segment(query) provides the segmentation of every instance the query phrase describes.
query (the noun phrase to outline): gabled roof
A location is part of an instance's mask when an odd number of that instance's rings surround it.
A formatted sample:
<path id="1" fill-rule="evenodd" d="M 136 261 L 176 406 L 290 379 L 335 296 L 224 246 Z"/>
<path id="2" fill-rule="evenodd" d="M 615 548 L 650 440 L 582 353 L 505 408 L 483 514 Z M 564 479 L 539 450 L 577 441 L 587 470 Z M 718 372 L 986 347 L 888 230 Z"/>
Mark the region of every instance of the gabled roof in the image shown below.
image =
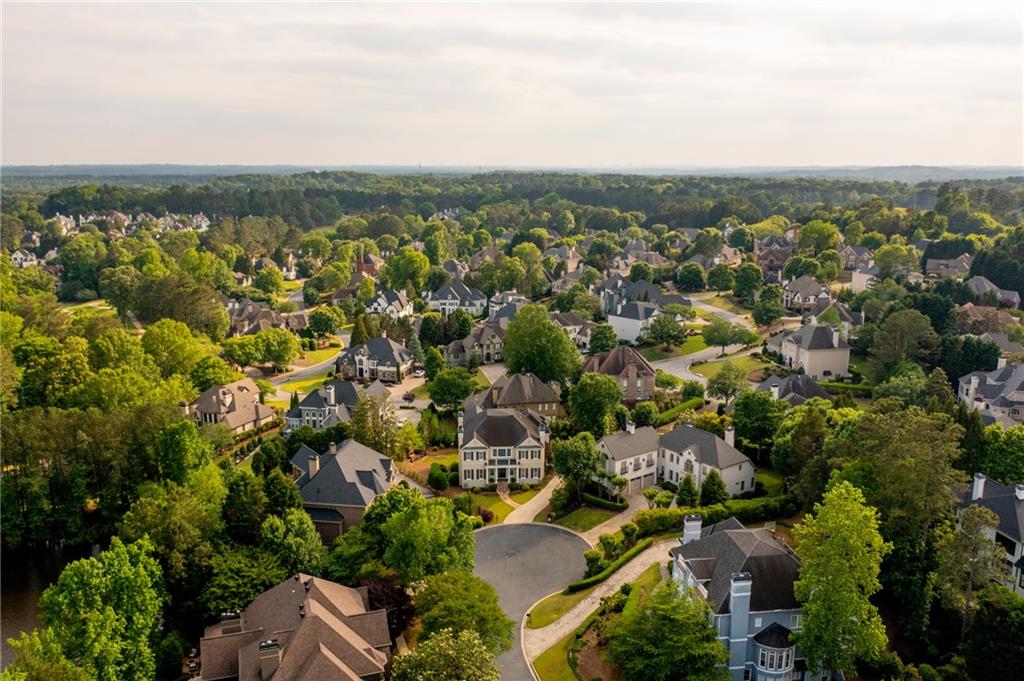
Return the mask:
<path id="1" fill-rule="evenodd" d="M 804 275 L 783 285 L 784 290 L 791 293 L 805 298 L 816 297 L 823 293 L 831 296 L 831 291 L 828 287 L 809 275 Z"/>
<path id="2" fill-rule="evenodd" d="M 989 402 L 996 403 L 1002 401 L 1008 404 L 1021 404 L 1021 399 L 1014 399 L 1014 394 L 1024 392 L 1024 364 L 1008 364 L 1004 367 L 988 372 L 976 371 L 959 378 L 959 383 L 962 387 L 969 385 L 973 376 L 978 378 L 977 394 Z"/>
<path id="3" fill-rule="evenodd" d="M 630 302 L 622 305 L 617 311 L 609 313 L 609 317 L 614 316 L 641 321 L 649 319 L 659 314 L 659 309 L 656 304 L 647 302 Z"/>
<path id="4" fill-rule="evenodd" d="M 840 321 L 854 326 L 858 326 L 864 323 L 865 319 L 863 312 L 854 312 L 849 306 L 842 302 L 828 299 L 820 299 L 814 303 L 805 317 L 805 322 L 810 315 L 819 318 L 830 309 L 835 309 Z"/>
<path id="5" fill-rule="evenodd" d="M 651 452 L 657 452 L 659 445 L 659 437 L 656 430 L 650 426 L 646 426 L 637 429 L 632 433 L 624 431 L 605 436 L 598 442 L 606 448 L 608 457 L 615 461 L 618 461 Z"/>
<path id="6" fill-rule="evenodd" d="M 619 376 L 631 365 L 635 366 L 639 375 L 655 375 L 655 368 L 634 349 L 628 346 L 618 346 L 612 350 L 596 354 L 588 357 L 583 366 L 583 372 L 589 372 L 600 373 L 612 376 Z"/>
<path id="7" fill-rule="evenodd" d="M 301 472 L 296 482 L 305 503 L 333 506 L 349 506 L 366 507 L 379 495 L 388 490 L 393 474 L 393 465 L 391 459 L 349 438 L 333 452 L 318 453 L 303 444 L 290 461 Z M 319 471 L 310 479 L 309 474 L 309 460 L 311 456 L 318 457 L 320 461 Z"/>
<path id="8" fill-rule="evenodd" d="M 354 364 L 356 355 L 364 355 L 382 364 L 398 366 L 412 362 L 412 353 L 405 347 L 391 339 L 384 337 L 378 337 L 369 340 L 363 344 L 349 348 L 340 354 L 338 361 L 339 365 L 347 363 Z"/>
<path id="9" fill-rule="evenodd" d="M 801 404 L 812 398 L 834 399 L 829 393 L 810 377 L 804 374 L 795 374 L 784 377 L 773 375 L 767 378 L 759 384 L 756 390 L 761 391 L 770 391 L 774 386 L 779 388 L 778 398 L 785 401 L 794 406 Z"/>
<path id="10" fill-rule="evenodd" d="M 433 300 L 443 300 L 456 299 L 461 303 L 486 301 L 487 296 L 477 289 L 468 287 L 462 281 L 454 281 L 445 285 L 428 295 L 428 299 Z"/>
<path id="11" fill-rule="evenodd" d="M 739 573 L 750 573 L 752 583 L 750 612 L 762 612 L 774 610 L 794 610 L 800 607 L 793 593 L 793 585 L 799 576 L 800 562 L 794 553 L 767 529 L 736 529 L 737 521 L 731 519 L 703 529 L 701 538 L 671 549 L 670 553 L 692 564 L 700 563 L 701 580 L 708 593 L 708 602 L 716 614 L 729 613 L 729 595 L 732 575 Z"/>
<path id="12" fill-rule="evenodd" d="M 806 350 L 833 349 L 849 347 L 848 343 L 840 337 L 837 344 L 835 331 L 831 326 L 820 324 L 808 324 L 788 335 L 788 339 Z"/>
<path id="13" fill-rule="evenodd" d="M 972 489 L 968 488 L 961 497 L 963 505 L 979 504 L 991 510 L 999 519 L 998 531 L 1019 543 L 1024 542 L 1024 500 L 1015 497 L 1015 484 L 1003 484 L 991 479 L 985 479 L 982 497 L 976 500 L 971 499 Z"/>
<path id="14" fill-rule="evenodd" d="M 466 418 L 464 422 L 464 443 L 475 439 L 489 446 L 514 447 L 529 439 L 540 442 L 540 428 L 544 427 L 542 418 L 526 410 L 502 409 L 487 409 Z"/>
<path id="15" fill-rule="evenodd" d="M 1024 353 L 1024 346 L 1016 342 L 1009 339 L 1007 333 L 987 332 L 978 337 L 979 339 L 997 344 L 1002 354 L 1007 354 Z"/>
<path id="16" fill-rule="evenodd" d="M 482 395 L 483 399 L 480 405 L 484 408 L 499 408 L 529 404 L 546 403 L 557 403 L 561 401 L 558 392 L 551 386 L 545 383 L 531 373 L 523 373 L 510 376 L 505 375 L 497 379 Z"/>
<path id="17" fill-rule="evenodd" d="M 380 301 L 385 305 L 392 305 L 399 308 L 403 308 L 409 304 L 405 291 L 398 291 L 387 289 L 378 292 L 372 303 Z"/>
<path id="18" fill-rule="evenodd" d="M 660 437 L 660 446 L 675 452 L 681 452 L 687 449 L 691 449 L 699 462 L 722 470 L 741 463 L 750 463 L 749 458 L 714 434 L 688 425 L 681 425 Z"/>

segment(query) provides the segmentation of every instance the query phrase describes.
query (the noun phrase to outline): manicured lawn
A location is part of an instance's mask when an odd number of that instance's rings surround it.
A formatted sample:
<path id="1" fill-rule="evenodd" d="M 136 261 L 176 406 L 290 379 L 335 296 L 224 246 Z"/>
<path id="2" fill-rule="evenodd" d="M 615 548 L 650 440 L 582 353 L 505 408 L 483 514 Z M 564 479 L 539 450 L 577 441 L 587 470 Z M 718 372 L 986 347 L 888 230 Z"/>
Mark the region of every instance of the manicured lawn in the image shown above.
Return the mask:
<path id="1" fill-rule="evenodd" d="M 737 303 L 730 297 L 723 295 L 716 295 L 716 296 L 702 300 L 702 302 L 738 315 L 748 314 L 750 310 Z"/>
<path id="2" fill-rule="evenodd" d="M 58 305 L 66 311 L 71 312 L 86 309 L 92 309 L 100 311 L 110 311 L 116 313 L 113 307 L 104 299 L 96 299 L 91 301 L 79 302 L 62 302 Z"/>
<path id="3" fill-rule="evenodd" d="M 575 510 L 555 521 L 554 523 L 578 532 L 585 532 L 600 524 L 616 514 L 616 512 L 611 510 L 583 506 Z"/>
<path id="4" fill-rule="evenodd" d="M 521 505 L 524 504 L 530 500 L 535 496 L 548 484 L 549 480 L 544 480 L 540 486 L 528 491 L 522 491 L 514 492 L 509 495 L 513 501 Z"/>
<path id="5" fill-rule="evenodd" d="M 335 346 L 305 352 L 301 362 L 305 366 L 312 366 L 331 358 L 340 352 L 341 348 Z"/>
<path id="6" fill-rule="evenodd" d="M 283 291 L 287 292 L 291 292 L 302 288 L 305 280 L 296 279 L 294 280 L 284 280 Z"/>
<path id="7" fill-rule="evenodd" d="M 782 495 L 783 485 L 783 479 L 781 475 L 772 470 L 764 469 L 758 469 L 756 475 L 756 480 L 762 483 L 766 494 L 770 496 Z"/>
<path id="8" fill-rule="evenodd" d="M 532 610 L 528 613 L 526 627 L 534 629 L 539 629 L 551 624 L 559 619 L 587 596 L 596 587 L 592 587 L 567 595 L 560 592 L 548 597 L 536 604 Z"/>
<path id="9" fill-rule="evenodd" d="M 849 361 L 849 367 L 851 371 L 856 371 L 863 375 L 865 383 L 875 385 L 875 379 L 874 372 L 868 357 L 851 354 Z"/>
<path id="10" fill-rule="evenodd" d="M 502 523 L 507 515 L 512 511 L 512 507 L 501 499 L 497 494 L 473 494 L 474 503 L 474 507 L 479 506 L 490 509 L 494 514 L 494 523 L 498 524 Z"/>
<path id="11" fill-rule="evenodd" d="M 686 340 L 681 346 L 671 346 L 669 350 L 665 350 L 663 345 L 659 345 L 644 347 L 640 349 L 640 354 L 649 361 L 657 361 L 674 357 L 691 354 L 707 348 L 708 347 L 702 335 L 688 336 Z"/>
<path id="12" fill-rule="evenodd" d="M 319 387 L 327 380 L 329 367 L 314 375 L 301 379 L 284 383 L 280 386 L 281 390 L 291 393 L 298 392 L 300 397 Z"/>
<path id="13" fill-rule="evenodd" d="M 290 408 L 290 401 L 276 400 L 268 397 L 264 399 L 264 404 L 273 408 L 279 408 L 286 411 Z"/>
<path id="14" fill-rule="evenodd" d="M 432 464 L 437 463 L 446 467 L 446 469 L 458 461 L 458 452 L 453 450 L 425 456 L 416 460 L 415 462 L 403 461 L 398 464 L 400 471 L 412 477 L 420 477 L 425 480 Z"/>
<path id="15" fill-rule="evenodd" d="M 550 648 L 533 661 L 533 667 L 541 681 L 578 681 L 577 677 L 569 666 L 567 656 L 568 650 L 575 639 L 575 632 L 572 632 Z"/>
<path id="16" fill-rule="evenodd" d="M 478 368 L 474 376 L 474 380 L 478 390 L 483 390 L 487 388 L 491 385 L 491 382 L 480 368 Z"/>
<path id="17" fill-rule="evenodd" d="M 730 361 L 735 365 L 740 367 L 746 373 L 759 369 L 770 367 L 769 363 L 758 360 L 748 355 L 735 358 L 726 358 L 705 363 L 694 365 L 691 367 L 692 371 L 706 378 L 710 378 L 716 375 L 724 365 L 726 361 Z"/>
<path id="18" fill-rule="evenodd" d="M 661 564 L 655 563 L 647 568 L 633 583 L 633 587 L 629 595 L 624 609 L 631 609 L 637 607 L 646 597 L 661 581 L 661 574 L 660 570 Z"/>

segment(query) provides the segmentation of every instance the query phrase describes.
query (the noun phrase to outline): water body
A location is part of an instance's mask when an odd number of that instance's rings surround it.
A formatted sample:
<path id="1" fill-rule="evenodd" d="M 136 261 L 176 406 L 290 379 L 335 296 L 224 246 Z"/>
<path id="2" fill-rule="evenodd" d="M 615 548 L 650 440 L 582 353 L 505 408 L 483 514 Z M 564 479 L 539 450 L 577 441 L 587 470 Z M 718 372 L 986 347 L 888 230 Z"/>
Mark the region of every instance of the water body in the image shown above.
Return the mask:
<path id="1" fill-rule="evenodd" d="M 90 555 L 89 548 L 51 547 L 37 549 L 33 551 L 18 551 L 4 550 L 0 556 L 0 636 L 2 640 L 0 647 L 0 670 L 8 665 L 14 652 L 6 641 L 10 638 L 17 638 L 21 631 L 29 631 L 39 626 L 39 613 L 38 600 L 45 588 L 56 581 L 64 567 L 71 561 Z"/>

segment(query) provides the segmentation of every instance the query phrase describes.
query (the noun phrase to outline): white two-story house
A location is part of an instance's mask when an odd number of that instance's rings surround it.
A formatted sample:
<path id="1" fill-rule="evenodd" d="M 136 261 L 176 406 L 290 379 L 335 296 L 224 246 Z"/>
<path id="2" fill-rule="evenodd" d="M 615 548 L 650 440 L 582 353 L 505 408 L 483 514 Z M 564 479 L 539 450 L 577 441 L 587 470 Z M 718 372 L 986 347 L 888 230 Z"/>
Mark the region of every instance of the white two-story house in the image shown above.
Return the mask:
<path id="1" fill-rule="evenodd" d="M 468 489 L 494 484 L 516 483 L 539 484 L 544 477 L 548 431 L 545 419 L 529 410 L 503 409 L 486 409 L 466 417 L 460 412 L 458 420 L 459 458 L 461 486 Z"/>
<path id="2" fill-rule="evenodd" d="M 1006 573 L 1002 582 L 1018 594 L 1024 597 L 1024 484 L 1003 484 L 987 478 L 982 473 L 976 473 L 970 490 L 964 495 L 961 506 L 980 504 L 992 511 L 998 519 L 998 526 L 989 528 L 989 536 L 1006 551 L 1005 562 Z"/>
<path id="3" fill-rule="evenodd" d="M 413 313 L 413 305 L 404 291 L 382 290 L 377 293 L 375 298 L 365 307 L 366 313 L 387 315 L 393 319 L 398 319 L 404 317 L 410 317 Z"/>
<path id="4" fill-rule="evenodd" d="M 430 309 L 446 315 L 450 314 L 457 309 L 461 309 L 474 317 L 478 317 L 482 315 L 487 307 L 488 299 L 486 295 L 477 289 L 468 287 L 461 281 L 454 281 L 443 286 L 436 291 L 428 293 L 425 297 L 425 302 Z"/>
<path id="5" fill-rule="evenodd" d="M 794 369 L 802 369 L 805 374 L 816 380 L 849 375 L 850 345 L 841 336 L 839 329 L 823 324 L 808 324 L 795 331 L 784 331 L 768 340 L 767 345 L 768 350 L 780 354 L 784 365 Z"/>

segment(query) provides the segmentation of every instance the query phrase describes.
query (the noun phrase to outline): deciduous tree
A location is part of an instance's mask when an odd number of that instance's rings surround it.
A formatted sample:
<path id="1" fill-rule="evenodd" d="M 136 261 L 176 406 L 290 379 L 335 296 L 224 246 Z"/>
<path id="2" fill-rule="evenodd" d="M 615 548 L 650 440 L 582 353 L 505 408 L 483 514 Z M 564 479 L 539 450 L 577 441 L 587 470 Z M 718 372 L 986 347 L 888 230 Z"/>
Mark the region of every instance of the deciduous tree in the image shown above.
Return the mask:
<path id="1" fill-rule="evenodd" d="M 415 601 L 422 625 L 422 640 L 426 640 L 446 629 L 476 632 L 487 649 L 493 654 L 499 654 L 511 648 L 513 623 L 501 609 L 495 589 L 482 579 L 466 572 L 457 571 L 434 575 L 426 579 L 423 588 L 416 593 Z"/>
<path id="2" fill-rule="evenodd" d="M 568 409 L 578 429 L 592 433 L 596 438 L 603 437 L 606 429 L 606 422 L 609 411 L 622 399 L 622 391 L 614 378 L 603 374 L 585 373 L 571 390 L 568 399 Z"/>
<path id="3" fill-rule="evenodd" d="M 518 312 L 509 324 L 506 332 L 504 353 L 506 367 L 510 373 L 534 373 L 542 382 L 557 381 L 564 384 L 577 369 L 580 362 L 579 351 L 563 329 L 549 319 L 546 308 L 540 305 L 527 305 Z"/>
<path id="4" fill-rule="evenodd" d="M 439 632 L 409 653 L 395 658 L 392 674 L 392 681 L 499 681 L 500 673 L 493 654 L 486 648 L 476 633 L 471 631 L 463 631 L 456 633 L 449 629 Z"/>

